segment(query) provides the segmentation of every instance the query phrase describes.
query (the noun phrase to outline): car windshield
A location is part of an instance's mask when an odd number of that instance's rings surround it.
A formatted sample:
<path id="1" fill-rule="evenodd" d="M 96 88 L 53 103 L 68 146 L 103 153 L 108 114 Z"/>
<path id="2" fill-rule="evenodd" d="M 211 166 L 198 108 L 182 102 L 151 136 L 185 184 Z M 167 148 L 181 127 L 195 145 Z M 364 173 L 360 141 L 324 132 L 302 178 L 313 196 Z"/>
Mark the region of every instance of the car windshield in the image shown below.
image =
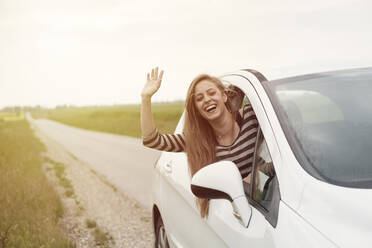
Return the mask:
<path id="1" fill-rule="evenodd" d="M 296 157 L 304 169 L 314 176 L 322 180 L 339 185 L 362 188 L 372 188 L 372 68 L 334 72 L 310 75 L 267 82 L 264 86 L 267 90 L 284 131 Z"/>

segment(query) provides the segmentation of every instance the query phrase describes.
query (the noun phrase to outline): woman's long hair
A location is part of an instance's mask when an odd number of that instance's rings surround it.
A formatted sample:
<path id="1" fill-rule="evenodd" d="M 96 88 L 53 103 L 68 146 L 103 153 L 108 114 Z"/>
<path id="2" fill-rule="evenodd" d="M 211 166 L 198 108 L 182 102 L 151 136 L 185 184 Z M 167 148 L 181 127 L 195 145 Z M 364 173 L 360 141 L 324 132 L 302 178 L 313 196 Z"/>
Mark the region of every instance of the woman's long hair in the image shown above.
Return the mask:
<path id="1" fill-rule="evenodd" d="M 186 143 L 186 152 L 188 160 L 189 171 L 192 176 L 200 169 L 209 164 L 216 162 L 216 150 L 217 141 L 213 129 L 207 120 L 203 118 L 196 107 L 194 98 L 195 88 L 198 83 L 204 80 L 207 80 L 214 83 L 223 94 L 226 90 L 226 88 L 218 78 L 210 76 L 206 74 L 201 74 L 193 80 L 188 90 L 185 106 L 186 110 L 184 130 L 184 135 Z M 197 204 L 199 207 L 201 216 L 204 217 L 208 216 L 209 203 L 208 199 L 197 198 Z M 225 105 L 229 106 L 228 103 Z"/>

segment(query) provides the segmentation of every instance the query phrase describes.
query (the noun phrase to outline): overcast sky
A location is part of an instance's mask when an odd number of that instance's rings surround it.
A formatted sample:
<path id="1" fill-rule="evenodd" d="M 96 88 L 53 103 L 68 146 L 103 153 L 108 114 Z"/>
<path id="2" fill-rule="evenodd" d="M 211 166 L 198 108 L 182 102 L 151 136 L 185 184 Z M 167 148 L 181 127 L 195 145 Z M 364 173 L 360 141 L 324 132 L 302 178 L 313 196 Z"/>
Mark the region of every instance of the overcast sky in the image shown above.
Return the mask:
<path id="1" fill-rule="evenodd" d="M 259 70 L 269 79 L 314 72 L 353 67 L 372 66 L 372 5 L 371 1 L 333 0 L 292 1 L 288 0 L 257 0 L 227 1 L 191 0 L 180 1 L 174 0 L 158 1 L 126 0 L 0 0 L 0 107 L 12 105 L 40 105 L 52 107 L 58 104 L 71 104 L 78 105 L 139 103 L 141 90 L 145 82 L 147 72 L 154 66 L 158 65 L 165 70 L 163 83 L 153 101 L 163 101 L 185 99 L 187 88 L 192 79 L 200 73 L 220 74 L 242 68 L 253 68 Z"/>

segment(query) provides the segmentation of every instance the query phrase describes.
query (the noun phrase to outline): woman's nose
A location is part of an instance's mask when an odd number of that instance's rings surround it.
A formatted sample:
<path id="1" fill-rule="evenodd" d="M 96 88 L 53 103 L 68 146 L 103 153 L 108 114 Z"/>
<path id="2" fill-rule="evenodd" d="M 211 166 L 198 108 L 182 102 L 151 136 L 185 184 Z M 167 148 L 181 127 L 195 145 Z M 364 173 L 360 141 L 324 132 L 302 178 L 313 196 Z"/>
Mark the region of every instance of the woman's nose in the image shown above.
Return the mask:
<path id="1" fill-rule="evenodd" d="M 209 102 L 211 99 L 211 97 L 207 95 L 205 95 L 204 98 L 204 102 Z"/>

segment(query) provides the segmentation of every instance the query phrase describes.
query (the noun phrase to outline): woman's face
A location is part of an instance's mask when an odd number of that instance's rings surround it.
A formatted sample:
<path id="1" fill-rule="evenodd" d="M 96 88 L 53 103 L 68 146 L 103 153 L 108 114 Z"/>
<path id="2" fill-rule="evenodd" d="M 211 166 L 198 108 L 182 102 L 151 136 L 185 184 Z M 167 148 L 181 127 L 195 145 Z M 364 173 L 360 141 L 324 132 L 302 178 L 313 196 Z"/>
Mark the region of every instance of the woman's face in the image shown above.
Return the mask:
<path id="1" fill-rule="evenodd" d="M 194 98 L 194 102 L 196 107 L 199 112 L 206 120 L 211 121 L 215 120 L 222 116 L 222 115 L 227 109 L 225 103 L 227 100 L 227 95 L 223 92 L 212 82 L 208 80 L 203 80 L 198 83 L 195 87 Z"/>

